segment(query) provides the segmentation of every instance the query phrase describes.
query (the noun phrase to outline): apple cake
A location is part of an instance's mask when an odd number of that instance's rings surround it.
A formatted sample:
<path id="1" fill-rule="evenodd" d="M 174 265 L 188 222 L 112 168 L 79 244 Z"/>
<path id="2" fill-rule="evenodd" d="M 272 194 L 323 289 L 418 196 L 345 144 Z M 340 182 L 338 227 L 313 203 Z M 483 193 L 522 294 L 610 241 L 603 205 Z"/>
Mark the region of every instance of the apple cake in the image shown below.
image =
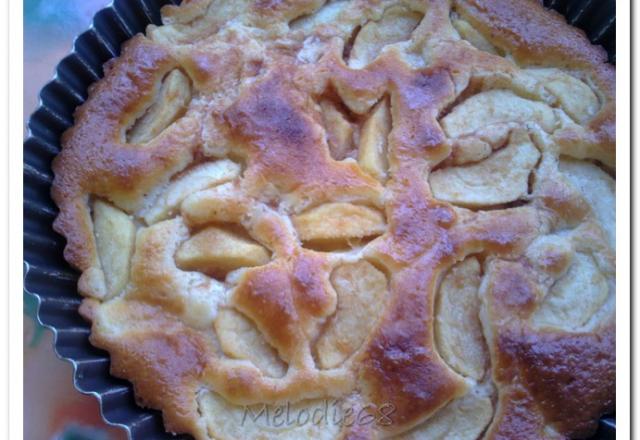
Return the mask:
<path id="1" fill-rule="evenodd" d="M 110 352 L 112 374 L 132 381 L 139 404 L 161 410 L 167 432 L 187 433 L 198 439 L 556 439 L 581 438 L 592 434 L 601 415 L 615 410 L 615 68 L 607 63 L 604 51 L 535 0 L 187 0 L 161 9 L 163 22 L 126 42 L 119 57 L 105 64 L 105 77 L 91 87 L 88 100 L 75 111 L 75 124 L 63 135 L 63 149 L 54 162 L 53 197 L 60 210 L 54 228 L 66 238 L 65 258 L 80 271 L 81 314 L 92 322 L 91 343 Z"/>

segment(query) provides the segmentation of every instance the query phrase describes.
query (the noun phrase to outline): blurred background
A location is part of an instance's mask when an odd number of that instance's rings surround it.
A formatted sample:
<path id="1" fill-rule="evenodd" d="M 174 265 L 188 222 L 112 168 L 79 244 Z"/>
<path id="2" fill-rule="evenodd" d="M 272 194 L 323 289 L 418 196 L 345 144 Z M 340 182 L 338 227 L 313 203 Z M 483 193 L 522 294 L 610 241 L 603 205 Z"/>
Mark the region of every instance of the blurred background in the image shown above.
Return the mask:
<path id="1" fill-rule="evenodd" d="M 38 325 L 35 319 L 35 299 L 24 292 L 24 338 L 23 342 L 24 374 L 24 438 L 28 440 L 119 440 L 127 438 L 123 430 L 108 426 L 102 421 L 97 400 L 93 397 L 80 394 L 73 386 L 72 368 L 70 364 L 57 358 L 53 352 L 51 332 Z M 53 76 L 55 66 L 71 49 L 74 37 L 88 28 L 94 14 L 107 4 L 109 0 L 24 0 L 24 83 L 23 96 L 24 108 L 23 121 L 25 128 L 28 117 L 38 105 L 38 92 Z"/>

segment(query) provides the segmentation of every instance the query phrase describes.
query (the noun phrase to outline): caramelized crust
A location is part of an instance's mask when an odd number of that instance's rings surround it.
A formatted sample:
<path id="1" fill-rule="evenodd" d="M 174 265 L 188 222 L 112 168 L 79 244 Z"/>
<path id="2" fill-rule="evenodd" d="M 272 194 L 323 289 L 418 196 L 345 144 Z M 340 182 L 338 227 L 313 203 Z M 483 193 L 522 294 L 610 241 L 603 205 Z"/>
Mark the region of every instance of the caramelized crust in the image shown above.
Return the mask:
<path id="1" fill-rule="evenodd" d="M 204 439 L 347 438 L 560 439 L 590 435 L 600 414 L 612 411 L 615 393 L 615 182 L 609 173 L 615 170 L 615 70 L 583 34 L 533 0 L 239 0 L 187 0 L 162 9 L 164 26 L 152 26 L 125 44 L 121 56 L 105 65 L 105 78 L 91 87 L 89 99 L 75 111 L 75 125 L 63 135 L 63 149 L 54 162 L 53 197 L 61 211 L 53 227 L 68 239 L 64 257 L 81 272 L 82 314 L 93 322 L 91 342 L 111 353 L 113 374 L 133 382 L 139 404 L 162 410 L 167 430 Z M 283 426 L 245 415 L 264 407 L 272 417 L 284 406 L 299 414 L 332 407 L 326 430 L 311 422 Z"/>

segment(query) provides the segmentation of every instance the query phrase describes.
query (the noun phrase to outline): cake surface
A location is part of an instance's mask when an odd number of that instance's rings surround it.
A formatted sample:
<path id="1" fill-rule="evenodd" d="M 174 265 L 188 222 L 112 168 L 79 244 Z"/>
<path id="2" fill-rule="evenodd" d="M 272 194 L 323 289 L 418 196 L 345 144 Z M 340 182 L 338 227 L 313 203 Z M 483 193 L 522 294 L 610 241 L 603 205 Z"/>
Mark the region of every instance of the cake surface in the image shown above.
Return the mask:
<path id="1" fill-rule="evenodd" d="M 184 0 L 181 5 L 162 8 L 163 26 L 152 26 L 123 45 L 122 55 L 105 65 L 105 78 L 91 86 L 88 100 L 76 110 L 74 126 L 63 135 L 63 149 L 54 162 L 53 197 L 60 209 L 54 228 L 68 239 L 64 257 L 80 271 L 81 314 L 92 321 L 91 343 L 110 352 L 112 374 L 132 381 L 139 404 L 162 410 L 166 429 L 204 439 L 560 439 L 585 437 L 594 432 L 598 418 L 615 407 L 615 70 L 582 33 L 534 0 Z"/>

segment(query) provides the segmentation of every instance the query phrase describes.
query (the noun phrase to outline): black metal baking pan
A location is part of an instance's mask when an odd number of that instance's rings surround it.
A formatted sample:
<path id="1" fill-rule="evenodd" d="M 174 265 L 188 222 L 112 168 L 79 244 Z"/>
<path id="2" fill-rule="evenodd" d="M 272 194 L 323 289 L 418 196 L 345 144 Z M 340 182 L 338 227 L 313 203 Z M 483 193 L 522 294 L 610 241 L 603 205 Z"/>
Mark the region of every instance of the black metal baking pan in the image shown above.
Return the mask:
<path id="1" fill-rule="evenodd" d="M 544 0 L 544 5 L 549 8 L 555 9 L 566 17 L 568 23 L 584 30 L 592 43 L 603 46 L 607 52 L 610 62 L 615 65 L 615 47 L 616 27 L 615 0 Z"/>
<path id="2" fill-rule="evenodd" d="M 81 300 L 76 290 L 78 273 L 67 264 L 63 257 L 64 239 L 53 231 L 52 223 L 58 211 L 50 196 L 50 187 L 53 177 L 51 161 L 60 150 L 60 136 L 72 123 L 74 109 L 86 99 L 88 86 L 103 76 L 102 64 L 118 55 L 122 43 L 137 33 L 143 32 L 149 23 L 160 24 L 160 8 L 166 4 L 178 4 L 181 0 L 114 0 L 110 5 L 96 14 L 91 28 L 76 38 L 71 53 L 57 65 L 53 79 L 40 92 L 40 104 L 28 122 L 28 136 L 24 144 L 24 203 L 24 251 L 25 291 L 36 296 L 39 303 L 38 316 L 40 323 L 54 332 L 54 351 L 61 358 L 71 362 L 74 368 L 74 384 L 80 392 L 93 395 L 99 400 L 103 418 L 108 423 L 122 427 L 132 439 L 189 439 L 189 436 L 172 436 L 164 431 L 160 412 L 136 406 L 132 384 L 109 375 L 109 354 L 92 346 L 89 342 L 90 325 L 81 318 L 77 310 Z M 564 14 L 569 23 L 583 28 L 594 43 L 603 45 L 608 52 L 610 61 L 615 63 L 615 0 L 545 0 L 545 5 Z M 599 430 L 593 438 L 601 440 L 615 440 L 615 415 L 601 418 Z"/>

